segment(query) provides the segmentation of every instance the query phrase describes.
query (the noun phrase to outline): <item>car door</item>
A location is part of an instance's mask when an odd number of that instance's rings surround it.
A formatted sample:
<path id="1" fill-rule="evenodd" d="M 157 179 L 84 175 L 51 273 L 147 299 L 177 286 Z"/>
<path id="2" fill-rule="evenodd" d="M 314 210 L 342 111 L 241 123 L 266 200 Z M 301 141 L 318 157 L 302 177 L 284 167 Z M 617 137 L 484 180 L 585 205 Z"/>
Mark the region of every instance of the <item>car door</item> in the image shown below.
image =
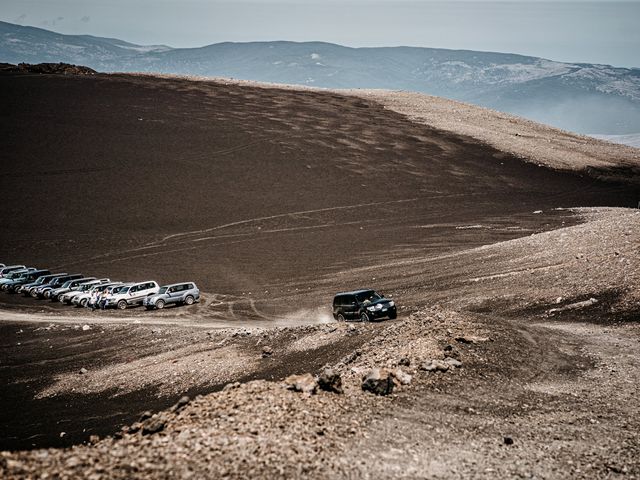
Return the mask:
<path id="1" fill-rule="evenodd" d="M 177 301 L 176 294 L 177 296 L 176 288 L 178 287 L 174 286 L 173 287 L 169 287 L 166 292 L 167 297 L 166 299 L 166 303 L 174 303 Z"/>
<path id="2" fill-rule="evenodd" d="M 355 295 L 349 295 L 345 297 L 345 301 L 344 299 L 345 304 L 343 308 L 345 312 L 345 318 L 349 319 L 353 319 L 357 318 L 358 314 L 358 305 L 356 301 Z"/>

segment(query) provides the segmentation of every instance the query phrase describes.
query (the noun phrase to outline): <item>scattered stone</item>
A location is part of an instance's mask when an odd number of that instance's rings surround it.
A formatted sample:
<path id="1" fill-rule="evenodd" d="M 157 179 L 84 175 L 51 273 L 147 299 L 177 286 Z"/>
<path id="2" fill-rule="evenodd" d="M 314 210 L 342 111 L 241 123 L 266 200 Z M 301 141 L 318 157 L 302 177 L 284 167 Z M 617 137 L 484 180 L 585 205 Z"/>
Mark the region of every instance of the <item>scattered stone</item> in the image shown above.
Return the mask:
<path id="1" fill-rule="evenodd" d="M 82 330 L 85 331 L 91 330 L 91 327 L 90 326 L 85 324 L 84 326 L 83 324 Z"/>
<path id="2" fill-rule="evenodd" d="M 589 307 L 594 305 L 598 303 L 598 299 L 592 297 L 587 300 L 570 304 L 562 307 L 549 309 L 546 313 L 551 315 L 555 313 L 560 313 L 569 310 L 575 310 Z"/>
<path id="3" fill-rule="evenodd" d="M 462 363 L 462 362 L 452 357 L 448 357 L 443 361 L 450 367 L 457 368 L 461 368 L 463 364 Z"/>
<path id="4" fill-rule="evenodd" d="M 223 388 L 223 391 L 227 391 L 239 388 L 241 384 L 239 383 L 241 382 L 234 382 L 226 384 Z"/>
<path id="5" fill-rule="evenodd" d="M 347 365 L 351 363 L 357 359 L 361 354 L 360 350 L 355 350 L 355 351 L 345 357 L 342 361 L 343 364 Z"/>
<path id="6" fill-rule="evenodd" d="M 409 374 L 405 372 L 400 368 L 396 368 L 395 370 L 391 371 L 391 374 L 399 385 L 407 385 L 411 384 L 412 379 L 412 375 Z"/>
<path id="7" fill-rule="evenodd" d="M 389 371 L 385 369 L 373 368 L 364 378 L 361 387 L 365 391 L 367 391 L 377 395 L 388 395 L 393 392 L 394 384 L 393 378 Z"/>
<path id="8" fill-rule="evenodd" d="M 84 375 L 84 374 L 88 373 L 88 370 L 86 368 L 82 367 L 79 371 L 80 374 Z"/>
<path id="9" fill-rule="evenodd" d="M 146 411 L 142 413 L 139 419 L 139 422 L 143 422 L 148 419 L 151 418 L 152 418 L 153 415 L 151 411 Z"/>
<path id="10" fill-rule="evenodd" d="M 72 456 L 68 458 L 65 463 L 67 467 L 72 468 L 74 468 L 80 465 L 81 464 L 81 460 L 76 456 Z"/>
<path id="11" fill-rule="evenodd" d="M 129 433 L 133 434 L 139 431 L 142 427 L 143 426 L 141 422 L 136 422 L 132 424 L 132 425 L 125 429 L 125 427 L 122 429 L 124 433 Z"/>
<path id="12" fill-rule="evenodd" d="M 184 396 L 179 399 L 177 403 L 172 406 L 171 409 L 172 412 L 177 413 L 180 411 L 190 403 L 190 399 L 188 396 Z"/>
<path id="13" fill-rule="evenodd" d="M 262 358 L 266 358 L 271 356 L 273 353 L 273 349 L 269 346 L 264 346 L 262 349 Z"/>
<path id="14" fill-rule="evenodd" d="M 157 415 L 147 420 L 142 424 L 142 435 L 148 435 L 157 433 L 161 431 L 165 428 L 167 422 L 165 418 L 161 415 Z"/>
<path id="15" fill-rule="evenodd" d="M 315 394 L 318 386 L 318 384 L 315 379 L 310 373 L 299 375 L 292 375 L 288 377 L 283 381 L 287 389 L 303 393 L 309 395 Z"/>
<path id="16" fill-rule="evenodd" d="M 514 443 L 514 441 L 512 437 L 508 436 L 504 436 L 503 439 L 504 444 L 507 445 L 513 445 Z"/>
<path id="17" fill-rule="evenodd" d="M 456 342 L 466 344 L 471 344 L 475 343 L 475 340 L 473 338 L 464 336 L 459 336 L 455 338 L 455 340 Z"/>
<path id="18" fill-rule="evenodd" d="M 410 359 L 407 357 L 403 357 L 399 360 L 398 364 L 401 366 L 404 366 L 409 367 L 411 363 Z"/>
<path id="19" fill-rule="evenodd" d="M 91 435 L 89 438 L 89 443 L 94 444 L 98 443 L 100 441 L 100 437 L 97 435 Z"/>
<path id="20" fill-rule="evenodd" d="M 321 373 L 318 378 L 318 385 L 320 389 L 326 391 L 340 394 L 344 393 L 342 385 L 342 380 L 340 374 L 336 371 L 330 368 L 326 368 Z"/>
<path id="21" fill-rule="evenodd" d="M 423 362 L 419 369 L 426 371 L 446 372 L 449 368 L 448 364 L 442 361 L 433 359 L 428 361 Z"/>

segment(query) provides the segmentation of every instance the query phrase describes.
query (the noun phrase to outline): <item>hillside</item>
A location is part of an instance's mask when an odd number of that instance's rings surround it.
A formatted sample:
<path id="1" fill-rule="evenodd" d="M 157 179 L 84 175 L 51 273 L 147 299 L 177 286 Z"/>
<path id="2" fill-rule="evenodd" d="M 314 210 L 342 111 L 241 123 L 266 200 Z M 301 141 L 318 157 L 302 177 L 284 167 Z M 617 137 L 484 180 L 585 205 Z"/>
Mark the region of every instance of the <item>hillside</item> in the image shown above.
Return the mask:
<path id="1" fill-rule="evenodd" d="M 562 63 L 539 58 L 510 54 L 407 47 L 381 48 L 352 48 L 320 42 L 297 43 L 289 42 L 222 43 L 199 48 L 177 49 L 164 46 L 140 46 L 114 39 L 64 35 L 32 27 L 26 27 L 0 22 L 0 62 L 18 63 L 65 62 L 84 65 L 105 72 L 149 72 L 222 77 L 331 88 L 377 88 L 415 91 L 463 101 L 522 116 L 533 120 L 582 133 L 607 134 L 637 134 L 640 129 L 640 70 L 600 65 Z"/>
<path id="2" fill-rule="evenodd" d="M 90 72 L 82 67 L 52 66 L 0 70 L 0 188 L 7 201 L 0 214 L 0 262 L 27 264 L 121 280 L 195 281 L 203 292 L 199 303 L 158 310 L 92 311 L 0 292 L 0 477 L 9 479 L 52 478 L 130 479 L 227 478 L 607 478 L 640 476 L 639 340 L 640 214 L 638 206 L 638 150 L 574 135 L 486 109 L 418 94 L 371 91 L 327 91 L 229 81 Z M 361 287 L 373 287 L 396 301 L 399 318 L 380 322 L 334 323 L 330 306 L 334 293 Z M 362 389 L 363 379 L 379 375 L 378 395 Z"/>

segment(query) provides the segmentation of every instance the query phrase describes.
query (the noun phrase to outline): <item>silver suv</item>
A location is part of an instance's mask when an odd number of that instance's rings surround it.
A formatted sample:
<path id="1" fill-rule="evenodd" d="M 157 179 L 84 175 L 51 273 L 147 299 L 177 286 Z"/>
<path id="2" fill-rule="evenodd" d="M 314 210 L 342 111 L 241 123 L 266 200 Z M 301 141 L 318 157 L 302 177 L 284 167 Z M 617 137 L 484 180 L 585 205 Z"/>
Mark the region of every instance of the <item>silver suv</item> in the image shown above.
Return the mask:
<path id="1" fill-rule="evenodd" d="M 149 281 L 145 282 L 138 282 L 121 289 L 116 293 L 112 293 L 108 298 L 106 302 L 106 307 L 116 307 L 123 310 L 130 306 L 141 305 L 146 297 L 158 293 L 159 287 L 155 281 Z"/>
<path id="2" fill-rule="evenodd" d="M 168 285 L 161 287 L 158 293 L 154 295 L 145 298 L 143 304 L 148 310 L 156 308 L 157 309 L 161 309 L 170 304 L 180 304 L 191 305 L 200 299 L 200 292 L 194 282 L 187 282 Z"/>

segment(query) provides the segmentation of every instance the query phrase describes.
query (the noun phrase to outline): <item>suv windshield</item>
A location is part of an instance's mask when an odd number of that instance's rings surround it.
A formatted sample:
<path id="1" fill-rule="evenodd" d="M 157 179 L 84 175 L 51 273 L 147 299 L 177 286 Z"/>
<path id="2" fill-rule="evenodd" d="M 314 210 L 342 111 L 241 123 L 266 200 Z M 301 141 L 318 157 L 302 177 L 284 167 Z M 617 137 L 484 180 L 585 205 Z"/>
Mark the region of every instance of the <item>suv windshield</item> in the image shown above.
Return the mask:
<path id="1" fill-rule="evenodd" d="M 382 298 L 379 294 L 372 290 L 364 292 L 363 292 L 356 294 L 356 298 L 359 303 L 371 303 L 378 300 Z"/>
<path id="2" fill-rule="evenodd" d="M 160 288 L 159 293 L 159 294 L 163 294 L 167 292 L 168 287 L 164 286 Z"/>

